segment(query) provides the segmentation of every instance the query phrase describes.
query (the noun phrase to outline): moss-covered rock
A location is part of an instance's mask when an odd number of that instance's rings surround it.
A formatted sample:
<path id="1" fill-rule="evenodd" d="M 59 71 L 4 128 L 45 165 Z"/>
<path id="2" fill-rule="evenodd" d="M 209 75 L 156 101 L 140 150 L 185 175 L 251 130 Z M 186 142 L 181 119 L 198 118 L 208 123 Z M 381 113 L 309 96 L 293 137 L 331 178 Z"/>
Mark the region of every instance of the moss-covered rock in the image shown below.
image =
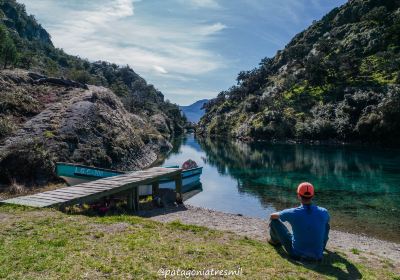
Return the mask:
<path id="1" fill-rule="evenodd" d="M 54 161 L 73 162 L 101 167 L 125 170 L 131 170 L 143 168 L 154 162 L 157 158 L 158 152 L 170 149 L 171 145 L 168 141 L 171 130 L 162 135 L 150 121 L 127 111 L 119 98 L 111 91 L 103 87 L 91 86 L 87 90 L 80 88 L 74 88 L 52 85 L 36 85 L 32 83 L 27 72 L 18 70 L 0 73 L 0 79 L 3 83 L 5 90 L 0 92 L 0 96 L 6 96 L 6 100 L 19 103 L 15 106 L 2 107 L 7 109 L 0 111 L 3 143 L 0 147 L 0 183 L 8 183 L 16 179 L 19 183 L 34 184 L 41 184 L 55 179 L 54 168 Z M 19 121 L 11 125 L 9 121 L 14 119 Z M 21 110 L 21 108 L 35 108 L 32 110 Z M 20 77 L 20 79 L 9 79 L 10 74 L 13 78 Z M 25 96 L 20 98 L 22 91 Z M 46 99 L 46 105 L 41 101 Z"/>

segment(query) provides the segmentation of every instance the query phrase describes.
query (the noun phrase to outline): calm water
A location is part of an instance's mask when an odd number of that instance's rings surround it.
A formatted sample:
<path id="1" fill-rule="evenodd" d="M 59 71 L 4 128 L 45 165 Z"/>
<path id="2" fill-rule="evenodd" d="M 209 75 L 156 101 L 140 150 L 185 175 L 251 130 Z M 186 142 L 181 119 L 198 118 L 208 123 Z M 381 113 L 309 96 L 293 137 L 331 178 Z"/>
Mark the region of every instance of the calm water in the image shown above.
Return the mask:
<path id="1" fill-rule="evenodd" d="M 196 139 L 193 134 L 177 139 L 173 150 L 166 158 L 164 165 L 180 164 L 190 158 L 205 168 L 201 179 L 203 191 L 188 200 L 189 204 L 227 212 L 265 218 L 272 212 L 297 205 L 296 194 L 296 186 L 303 181 L 311 181 L 316 188 L 316 203 L 328 209 L 331 214 L 333 227 L 345 231 L 360 233 L 393 241 L 400 242 L 400 151 L 361 147 L 341 146 L 288 145 L 260 143 L 247 144 L 235 141 L 202 139 Z"/>

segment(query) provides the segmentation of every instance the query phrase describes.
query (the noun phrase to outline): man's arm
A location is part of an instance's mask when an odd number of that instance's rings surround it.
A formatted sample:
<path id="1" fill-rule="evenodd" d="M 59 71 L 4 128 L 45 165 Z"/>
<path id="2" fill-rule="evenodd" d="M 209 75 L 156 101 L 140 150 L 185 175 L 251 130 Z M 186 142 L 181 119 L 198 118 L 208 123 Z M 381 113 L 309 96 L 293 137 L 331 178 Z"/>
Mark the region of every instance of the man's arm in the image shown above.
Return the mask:
<path id="1" fill-rule="evenodd" d="M 279 219 L 280 217 L 280 216 L 279 212 L 274 212 L 276 213 L 272 213 L 270 216 L 271 221 L 272 220 Z"/>

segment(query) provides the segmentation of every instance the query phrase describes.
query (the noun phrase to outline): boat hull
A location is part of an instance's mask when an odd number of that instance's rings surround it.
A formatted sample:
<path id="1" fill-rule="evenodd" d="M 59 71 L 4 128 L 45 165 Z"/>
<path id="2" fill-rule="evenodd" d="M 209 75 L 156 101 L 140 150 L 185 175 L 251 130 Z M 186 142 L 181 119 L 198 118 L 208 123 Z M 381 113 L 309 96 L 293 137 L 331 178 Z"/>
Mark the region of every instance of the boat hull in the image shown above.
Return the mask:
<path id="1" fill-rule="evenodd" d="M 202 167 L 199 168 L 197 168 L 188 170 L 184 170 L 182 173 L 182 192 L 186 192 L 190 190 L 194 187 L 200 184 L 200 177 L 202 173 Z M 161 180 L 159 186 L 160 188 L 169 189 L 175 189 L 175 181 L 173 180 Z M 142 196 L 147 195 L 151 195 L 152 193 L 152 186 L 150 185 L 144 185 L 139 187 L 139 195 Z"/>
<path id="2" fill-rule="evenodd" d="M 56 171 L 57 175 L 65 180 L 67 184 L 71 186 L 96 180 L 109 177 L 120 175 L 126 173 L 113 170 L 90 167 L 81 165 L 77 165 L 65 163 L 57 163 Z M 202 173 L 202 167 L 194 168 L 195 169 L 185 170 L 182 173 L 182 192 L 186 192 L 192 189 L 196 186 L 200 184 L 200 177 Z M 160 181 L 159 187 L 167 189 L 175 189 L 175 181 L 171 179 L 164 179 Z M 143 185 L 139 187 L 139 196 L 152 195 L 152 185 Z"/>

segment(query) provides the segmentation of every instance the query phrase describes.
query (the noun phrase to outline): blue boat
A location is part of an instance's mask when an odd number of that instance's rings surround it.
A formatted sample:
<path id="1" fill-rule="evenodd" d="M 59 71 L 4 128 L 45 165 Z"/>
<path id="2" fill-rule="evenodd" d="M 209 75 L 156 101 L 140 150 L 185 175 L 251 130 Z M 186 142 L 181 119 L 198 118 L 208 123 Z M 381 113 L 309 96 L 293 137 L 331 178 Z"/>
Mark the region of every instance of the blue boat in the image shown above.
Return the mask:
<path id="1" fill-rule="evenodd" d="M 83 183 L 100 179 L 119 175 L 124 174 L 130 172 L 125 172 L 108 169 L 93 167 L 82 165 L 69 163 L 57 162 L 56 165 L 56 174 L 67 182 L 70 186 Z M 189 169 L 182 171 L 182 191 L 187 192 L 195 187 L 200 184 L 200 177 L 202 173 L 202 167 L 195 168 Z M 160 182 L 160 188 L 175 189 L 175 181 L 171 179 L 161 179 Z M 152 185 L 144 185 L 139 187 L 139 195 L 150 195 L 152 192 Z M 180 166 L 169 166 L 166 168 L 177 168 Z"/>

